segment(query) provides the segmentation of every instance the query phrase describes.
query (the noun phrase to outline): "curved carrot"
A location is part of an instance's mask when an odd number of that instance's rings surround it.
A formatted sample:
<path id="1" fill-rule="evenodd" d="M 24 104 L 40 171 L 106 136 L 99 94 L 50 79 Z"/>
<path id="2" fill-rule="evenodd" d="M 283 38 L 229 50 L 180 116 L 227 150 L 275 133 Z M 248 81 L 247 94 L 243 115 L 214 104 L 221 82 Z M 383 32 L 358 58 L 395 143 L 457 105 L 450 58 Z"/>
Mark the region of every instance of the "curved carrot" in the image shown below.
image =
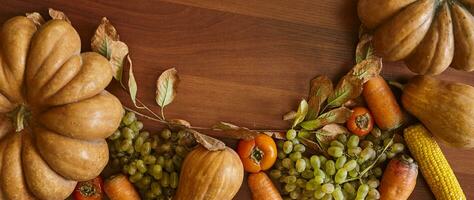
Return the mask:
<path id="1" fill-rule="evenodd" d="M 263 172 L 258 172 L 260 173 L 250 174 L 248 178 L 248 185 L 251 191 L 253 200 L 282 200 L 282 198 L 278 190 L 272 182 L 270 178 Z"/>
<path id="2" fill-rule="evenodd" d="M 387 83 L 380 75 L 376 77 L 371 79 L 364 85 L 363 95 L 370 110 L 373 115 L 375 121 L 379 128 L 383 130 L 389 130 L 397 128 L 402 125 L 403 119 L 403 115 L 400 107 L 392 91 Z"/>
<path id="3" fill-rule="evenodd" d="M 104 189 L 105 193 L 106 193 L 110 200 L 140 200 L 140 197 L 136 190 L 132 184 L 128 179 L 127 177 L 121 174 L 120 175 L 114 176 L 109 179 L 105 182 Z"/>

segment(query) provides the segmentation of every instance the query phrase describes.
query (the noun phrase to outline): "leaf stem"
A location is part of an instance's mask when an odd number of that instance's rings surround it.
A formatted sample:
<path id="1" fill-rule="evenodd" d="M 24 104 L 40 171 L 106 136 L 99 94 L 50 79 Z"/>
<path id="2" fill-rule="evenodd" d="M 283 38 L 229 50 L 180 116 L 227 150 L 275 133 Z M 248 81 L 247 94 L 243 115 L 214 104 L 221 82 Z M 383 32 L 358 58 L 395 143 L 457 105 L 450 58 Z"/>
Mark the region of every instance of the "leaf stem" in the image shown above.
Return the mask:
<path id="1" fill-rule="evenodd" d="M 134 110 L 133 109 L 126 106 L 123 106 L 125 109 L 138 115 L 147 119 L 158 122 L 165 124 L 168 124 L 168 122 L 159 118 L 152 117 L 147 115 Z"/>

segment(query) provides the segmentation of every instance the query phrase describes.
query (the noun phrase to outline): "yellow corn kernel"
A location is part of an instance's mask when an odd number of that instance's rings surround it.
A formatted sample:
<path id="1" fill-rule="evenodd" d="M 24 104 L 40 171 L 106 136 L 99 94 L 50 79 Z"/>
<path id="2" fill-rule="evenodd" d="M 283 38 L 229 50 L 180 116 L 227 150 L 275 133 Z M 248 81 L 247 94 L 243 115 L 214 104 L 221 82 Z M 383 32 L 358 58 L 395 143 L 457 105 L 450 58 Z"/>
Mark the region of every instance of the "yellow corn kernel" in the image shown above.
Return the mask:
<path id="1" fill-rule="evenodd" d="M 411 153 L 417 162 L 425 179 L 430 187 L 437 200 L 466 200 L 465 195 L 456 177 L 449 164 L 437 143 L 426 128 L 422 124 L 408 127 L 404 131 L 405 140 Z"/>

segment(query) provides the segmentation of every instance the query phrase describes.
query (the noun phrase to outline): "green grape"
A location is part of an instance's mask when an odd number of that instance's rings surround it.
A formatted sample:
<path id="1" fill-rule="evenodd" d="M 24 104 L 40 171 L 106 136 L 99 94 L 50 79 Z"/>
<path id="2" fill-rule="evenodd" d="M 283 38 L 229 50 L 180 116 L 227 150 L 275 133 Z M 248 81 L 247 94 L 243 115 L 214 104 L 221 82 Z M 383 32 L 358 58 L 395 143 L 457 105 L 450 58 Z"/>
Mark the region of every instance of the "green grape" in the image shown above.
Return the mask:
<path id="1" fill-rule="evenodd" d="M 298 176 L 299 174 L 299 172 L 295 169 L 297 168 L 292 167 L 294 168 L 289 169 L 288 174 L 292 176 Z"/>
<path id="2" fill-rule="evenodd" d="M 171 132 L 169 129 L 166 129 L 162 130 L 162 131 L 160 135 L 163 139 L 168 140 L 171 136 L 172 133 Z"/>
<path id="3" fill-rule="evenodd" d="M 327 160 L 327 158 L 322 155 L 319 156 L 320 162 L 321 165 L 325 164 L 325 163 Z"/>
<path id="4" fill-rule="evenodd" d="M 312 191 L 316 190 L 321 183 L 319 183 L 314 179 L 309 180 L 307 183 L 306 181 L 305 189 L 308 190 Z"/>
<path id="5" fill-rule="evenodd" d="M 369 190 L 369 186 L 367 184 L 363 184 L 361 185 L 360 185 L 357 191 L 356 199 L 364 199 L 367 195 Z"/>
<path id="6" fill-rule="evenodd" d="M 282 160 L 282 166 L 288 169 L 292 168 L 293 166 L 293 162 L 290 158 L 286 158 Z"/>
<path id="7" fill-rule="evenodd" d="M 172 172 L 170 175 L 170 187 L 174 189 L 176 189 L 178 185 L 178 174 L 176 172 Z"/>
<path id="8" fill-rule="evenodd" d="M 370 188 L 367 196 L 368 199 L 380 199 L 380 194 L 378 190 L 374 188 Z"/>
<path id="9" fill-rule="evenodd" d="M 324 193 L 329 194 L 333 192 L 334 190 L 334 185 L 330 183 L 325 183 L 327 184 L 323 184 L 321 188 Z"/>
<path id="10" fill-rule="evenodd" d="M 128 125 L 132 124 L 135 120 L 136 122 L 136 118 L 135 113 L 131 112 L 127 112 L 123 118 L 122 119 L 122 124 L 123 122 L 126 126 L 130 126 Z"/>
<path id="11" fill-rule="evenodd" d="M 307 164 L 307 169 L 302 172 L 301 175 L 302 177 L 306 179 L 310 179 L 313 178 L 314 175 L 312 171 L 308 169 L 308 165 Z"/>
<path id="12" fill-rule="evenodd" d="M 145 139 L 145 140 L 149 138 L 150 134 L 148 131 L 144 131 L 139 133 L 139 137 L 141 137 Z"/>
<path id="13" fill-rule="evenodd" d="M 283 140 L 279 140 L 276 142 L 277 146 L 278 149 L 282 149 L 283 147 L 284 141 Z"/>
<path id="14" fill-rule="evenodd" d="M 128 127 L 124 127 L 123 129 L 122 127 L 121 133 L 122 131 L 122 136 L 126 139 L 132 139 L 134 138 L 134 134 L 133 130 Z"/>
<path id="15" fill-rule="evenodd" d="M 347 135 L 345 134 L 339 134 L 337 138 L 338 141 L 342 143 L 346 143 L 347 141 Z"/>
<path id="16" fill-rule="evenodd" d="M 396 156 L 396 154 L 392 152 L 387 152 L 386 154 L 388 159 L 390 159 Z"/>
<path id="17" fill-rule="evenodd" d="M 324 181 L 325 177 L 326 179 L 326 174 L 322 169 L 318 169 L 314 171 L 314 175 L 315 177 L 318 176 L 322 177 Z"/>
<path id="18" fill-rule="evenodd" d="M 281 177 L 282 176 L 282 172 L 281 171 L 277 169 L 274 169 L 270 171 L 270 177 L 274 179 L 277 179 Z"/>
<path id="19" fill-rule="evenodd" d="M 131 139 L 125 139 L 124 141 L 123 139 L 120 145 L 120 151 L 124 152 L 131 148 L 132 147 L 132 143 L 133 143 Z"/>
<path id="20" fill-rule="evenodd" d="M 143 175 L 142 173 L 135 173 L 135 174 L 130 176 L 129 178 L 130 182 L 135 183 L 136 183 L 140 180 L 142 179 Z"/>
<path id="21" fill-rule="evenodd" d="M 344 200 L 344 195 L 340 187 L 336 187 L 334 191 L 332 192 L 332 196 L 334 199 L 335 200 Z"/>
<path id="22" fill-rule="evenodd" d="M 172 158 L 172 162 L 173 162 L 175 168 L 179 170 L 181 168 L 183 160 L 183 158 L 178 155 L 174 155 Z"/>
<path id="23" fill-rule="evenodd" d="M 304 153 L 306 149 L 304 145 L 302 144 L 296 144 L 294 147 L 294 151 L 303 153 L 303 151 Z"/>
<path id="24" fill-rule="evenodd" d="M 296 138 L 290 141 L 294 144 L 292 145 L 300 144 L 300 140 L 299 142 L 298 138 Z"/>
<path id="25" fill-rule="evenodd" d="M 286 136 L 287 140 L 292 140 L 296 138 L 297 134 L 297 132 L 293 129 L 291 129 L 287 131 Z"/>
<path id="26" fill-rule="evenodd" d="M 351 148 L 358 147 L 359 143 L 359 137 L 356 135 L 351 135 L 348 140 L 347 145 L 348 148 Z"/>
<path id="27" fill-rule="evenodd" d="M 372 147 L 368 147 L 364 149 L 363 149 L 361 153 L 360 154 L 359 160 L 358 161 L 359 163 L 363 163 L 368 160 L 374 157 L 375 157 L 376 154 Z"/>
<path id="28" fill-rule="evenodd" d="M 304 189 L 302 193 L 303 196 L 305 200 L 309 200 L 313 198 L 312 197 L 314 192 L 314 190 L 310 190 Z"/>
<path id="29" fill-rule="evenodd" d="M 380 156 L 378 160 L 377 159 L 377 163 L 381 163 L 385 162 L 387 158 L 387 154 L 386 153 L 382 153 L 378 156 Z"/>
<path id="30" fill-rule="evenodd" d="M 135 152 L 134 148 L 130 148 L 126 151 L 127 153 L 127 154 L 131 155 Z"/>
<path id="31" fill-rule="evenodd" d="M 298 159 L 296 162 L 296 163 L 295 167 L 297 172 L 299 173 L 303 172 L 306 168 L 306 163 L 304 159 Z"/>
<path id="32" fill-rule="evenodd" d="M 130 175 L 134 175 L 137 171 L 137 167 L 136 167 L 132 165 L 127 168 L 127 173 Z M 142 171 L 141 173 L 143 173 Z"/>
<path id="33" fill-rule="evenodd" d="M 330 175 L 331 176 L 335 174 L 336 173 L 335 164 L 333 160 L 328 160 L 325 164 L 325 170 L 326 174 Z"/>
<path id="34" fill-rule="evenodd" d="M 357 164 L 358 165 L 356 161 L 355 160 L 351 160 L 347 162 L 346 162 L 343 167 L 345 169 L 348 171 L 350 171 L 356 168 Z"/>
<path id="35" fill-rule="evenodd" d="M 402 152 L 404 149 L 404 145 L 401 143 L 394 143 L 391 147 L 390 153 L 391 152 L 396 154 Z"/>
<path id="36" fill-rule="evenodd" d="M 169 152 L 172 150 L 172 145 L 169 143 L 163 143 L 165 144 L 161 144 L 160 148 L 160 152 L 164 153 Z"/>
<path id="37" fill-rule="evenodd" d="M 164 166 L 165 160 L 166 159 L 162 156 L 158 156 L 156 163 L 159 165 Z"/>
<path id="38" fill-rule="evenodd" d="M 359 172 L 355 169 L 351 170 L 348 172 L 348 173 L 351 178 L 354 178 L 358 176 L 359 174 Z"/>
<path id="39" fill-rule="evenodd" d="M 313 155 L 312 157 L 311 155 L 310 162 L 310 163 L 313 169 L 319 169 L 321 165 L 321 162 L 319 157 L 315 155 Z"/>
<path id="40" fill-rule="evenodd" d="M 170 177 L 169 173 L 165 172 L 161 173 L 163 174 L 161 180 L 160 178 L 160 183 L 162 187 L 169 187 L 170 181 L 169 182 L 170 178 Z"/>
<path id="41" fill-rule="evenodd" d="M 177 133 L 172 133 L 170 139 L 172 140 L 170 141 L 177 142 L 179 138 Z"/>
<path id="42" fill-rule="evenodd" d="M 302 158 L 302 156 L 301 152 L 294 152 L 290 154 L 289 157 L 292 161 L 296 162 L 298 160 Z"/>
<path id="43" fill-rule="evenodd" d="M 338 184 L 342 183 L 346 180 L 347 176 L 348 173 L 346 169 L 342 168 L 338 170 L 334 178 L 335 182 Z"/>
<path id="44" fill-rule="evenodd" d="M 375 177 L 376 176 L 377 177 L 381 177 L 383 173 L 382 169 L 379 167 L 377 167 L 373 169 Z"/>
<path id="45" fill-rule="evenodd" d="M 327 153 L 333 157 L 337 158 L 341 156 L 342 156 L 343 152 L 343 149 L 339 147 L 332 146 L 328 148 Z"/>
<path id="46" fill-rule="evenodd" d="M 151 143 L 149 142 L 145 142 L 142 146 L 140 150 L 140 154 L 143 156 L 149 155 L 151 151 Z"/>
<path id="47" fill-rule="evenodd" d="M 144 188 L 148 188 L 151 183 L 152 179 L 150 176 L 143 176 L 143 177 L 140 181 L 140 186 L 141 184 Z"/>
<path id="48" fill-rule="evenodd" d="M 361 141 L 359 146 L 363 149 L 368 148 L 366 147 L 370 147 L 373 148 L 374 146 L 374 145 L 371 141 L 367 140 L 362 140 L 364 141 Z"/>
<path id="49" fill-rule="evenodd" d="M 336 169 L 339 169 L 343 167 L 347 160 L 347 157 L 346 156 L 343 156 L 339 157 L 336 161 L 335 165 Z"/>
<path id="50" fill-rule="evenodd" d="M 321 188 L 319 189 L 317 189 L 314 193 L 313 197 L 317 199 L 321 199 L 325 196 L 325 192 L 323 192 Z"/>
<path id="51" fill-rule="evenodd" d="M 150 186 L 150 190 L 154 195 L 158 195 L 157 196 L 162 194 L 162 190 L 159 182 L 155 181 L 152 181 L 151 185 Z"/>
<path id="52" fill-rule="evenodd" d="M 356 191 L 353 185 L 354 184 L 352 184 L 348 182 L 347 182 L 343 184 L 343 186 L 344 192 L 345 190 L 348 194 L 352 194 L 356 193 Z"/>
<path id="53" fill-rule="evenodd" d="M 283 149 L 284 153 L 289 154 L 293 151 L 293 143 L 290 141 L 285 141 L 283 145 Z"/>
<path id="54" fill-rule="evenodd" d="M 375 179 L 376 178 L 372 178 L 367 181 L 367 185 L 371 188 L 376 188 L 378 187 L 380 183 L 379 180 Z"/>
<path id="55" fill-rule="evenodd" d="M 357 156 L 361 153 L 362 149 L 359 147 L 350 147 L 349 149 L 348 147 L 347 153 L 351 156 Z"/>
<path id="56" fill-rule="evenodd" d="M 186 148 L 182 146 L 176 146 L 175 150 L 176 154 L 180 156 L 185 157 L 185 156 L 188 152 Z M 278 153 L 280 153 L 279 151 Z"/>
<path id="57" fill-rule="evenodd" d="M 183 130 L 181 130 L 177 133 L 178 139 L 182 139 L 188 136 L 189 135 L 187 131 Z"/>
<path id="58" fill-rule="evenodd" d="M 120 164 L 123 165 L 127 164 L 129 162 L 129 158 L 127 157 L 121 157 L 120 160 Z"/>
<path id="59" fill-rule="evenodd" d="M 155 164 L 156 160 L 156 157 L 152 155 L 148 155 L 143 158 L 144 163 L 148 165 L 152 165 Z"/>
<path id="60" fill-rule="evenodd" d="M 344 149 L 344 143 L 343 145 L 340 141 L 336 140 L 333 140 L 330 144 L 330 146 L 339 147 L 342 149 Z"/>
<path id="61" fill-rule="evenodd" d="M 143 130 L 143 123 L 139 121 L 136 121 L 134 122 L 129 126 L 130 128 L 131 129 L 135 132 L 139 132 L 142 128 Z"/>
<path id="62" fill-rule="evenodd" d="M 286 154 L 282 151 L 278 151 L 277 154 L 278 159 L 282 160 L 282 159 L 286 158 Z"/>
<path id="63" fill-rule="evenodd" d="M 141 173 L 145 173 L 147 170 L 146 166 L 143 160 L 136 160 L 136 166 L 139 172 L 140 171 Z"/>
<path id="64" fill-rule="evenodd" d="M 282 164 L 282 161 L 280 160 L 276 160 L 276 161 L 273 167 L 276 169 L 280 170 L 284 170 L 284 168 Z"/>
<path id="65" fill-rule="evenodd" d="M 165 162 L 164 167 L 166 171 L 170 173 L 174 171 L 175 170 L 173 160 L 171 159 L 166 159 Z"/>
<path id="66" fill-rule="evenodd" d="M 295 190 L 297 186 L 296 185 L 295 183 L 287 183 L 284 187 L 285 191 L 287 192 L 291 192 Z"/>
<path id="67" fill-rule="evenodd" d="M 149 173 L 157 180 L 161 179 L 162 177 L 162 167 L 160 165 L 156 164 L 152 166 L 151 167 Z"/>
<path id="68" fill-rule="evenodd" d="M 294 191 L 290 192 L 290 198 L 293 199 L 299 199 L 301 195 L 301 194 L 300 190 L 292 190 Z"/>
<path id="69" fill-rule="evenodd" d="M 383 141 L 383 146 L 387 146 L 392 140 L 391 138 L 385 138 Z"/>
<path id="70" fill-rule="evenodd" d="M 308 158 L 304 156 L 301 158 L 305 161 L 306 165 L 306 169 L 310 169 L 313 167 L 311 167 L 309 158 Z"/>
<path id="71" fill-rule="evenodd" d="M 135 151 L 140 152 L 140 150 L 145 140 L 145 139 L 141 137 L 137 137 L 134 142 L 134 145 Z"/>
<path id="72" fill-rule="evenodd" d="M 318 184 L 320 184 L 324 183 L 324 177 L 319 175 L 315 176 L 312 180 Z"/>
<path id="73" fill-rule="evenodd" d="M 303 188 L 307 185 L 306 184 L 307 181 L 301 178 L 298 178 L 296 182 L 296 185 L 301 188 Z"/>
<path id="74" fill-rule="evenodd" d="M 118 130 L 116 130 L 112 135 L 107 138 L 111 140 L 116 140 L 117 139 L 121 136 L 121 132 Z"/>

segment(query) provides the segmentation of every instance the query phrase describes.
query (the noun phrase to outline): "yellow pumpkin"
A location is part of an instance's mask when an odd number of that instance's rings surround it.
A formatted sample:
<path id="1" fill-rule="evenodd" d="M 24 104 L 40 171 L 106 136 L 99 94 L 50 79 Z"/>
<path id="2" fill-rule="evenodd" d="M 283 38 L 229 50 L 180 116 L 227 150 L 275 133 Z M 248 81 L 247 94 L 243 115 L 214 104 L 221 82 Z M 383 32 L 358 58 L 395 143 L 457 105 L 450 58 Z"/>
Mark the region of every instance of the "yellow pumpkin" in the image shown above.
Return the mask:
<path id="1" fill-rule="evenodd" d="M 64 199 L 72 193 L 77 182 L 91 179 L 99 175 L 109 160 L 108 147 L 105 139 L 117 129 L 124 111 L 119 100 L 104 89 L 112 79 L 112 71 L 107 59 L 96 53 L 81 53 L 81 42 L 78 34 L 70 24 L 61 20 L 52 20 L 37 28 L 33 22 L 25 17 L 14 17 L 3 24 L 0 34 L 0 199 L 45 199 L 49 200 Z"/>
<path id="2" fill-rule="evenodd" d="M 358 5 L 358 15 L 363 24 L 370 29 L 374 29 L 374 46 L 377 54 L 383 57 L 385 60 L 392 61 L 404 60 L 410 70 L 418 74 L 433 75 L 440 74 L 449 67 L 465 71 L 474 71 L 474 17 L 468 9 L 474 5 L 474 0 L 453 0 L 449 1 L 429 0 L 359 0 Z"/>
<path id="3" fill-rule="evenodd" d="M 242 185 L 244 173 L 243 166 L 237 153 L 233 150 L 227 147 L 225 150 L 219 151 L 210 151 L 201 146 L 200 146 L 187 155 L 183 163 L 180 176 L 178 189 L 174 198 L 176 200 L 231 200 L 237 193 Z"/>

